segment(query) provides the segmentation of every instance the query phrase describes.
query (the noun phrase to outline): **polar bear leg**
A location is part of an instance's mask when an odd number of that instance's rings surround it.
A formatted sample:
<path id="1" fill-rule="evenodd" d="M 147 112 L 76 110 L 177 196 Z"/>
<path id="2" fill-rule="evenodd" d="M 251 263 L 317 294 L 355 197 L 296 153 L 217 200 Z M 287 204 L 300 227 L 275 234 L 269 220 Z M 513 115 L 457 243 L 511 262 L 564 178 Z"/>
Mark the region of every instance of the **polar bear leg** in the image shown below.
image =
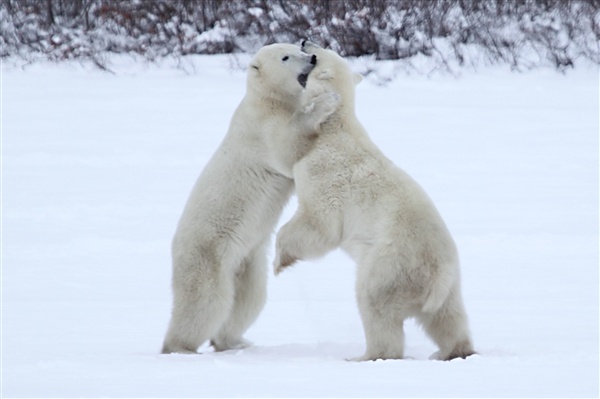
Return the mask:
<path id="1" fill-rule="evenodd" d="M 440 309 L 431 313 L 422 313 L 417 318 L 421 323 L 426 332 L 438 346 L 440 350 L 431 357 L 440 360 L 450 360 L 456 358 L 465 358 L 475 353 L 470 336 L 466 314 L 459 290 L 458 284 L 453 287 L 448 297 Z"/>
<path id="2" fill-rule="evenodd" d="M 336 109 L 340 101 L 339 95 L 330 91 L 313 97 L 309 96 L 303 101 L 306 101 L 292 116 L 286 129 L 277 132 L 271 139 L 267 141 L 268 150 L 272 158 L 273 165 L 278 172 L 289 178 L 293 178 L 293 165 L 297 162 L 309 152 L 320 132 L 320 126 Z"/>
<path id="3" fill-rule="evenodd" d="M 214 267 L 214 273 L 208 272 L 209 276 L 203 274 L 201 278 L 189 278 L 194 274 L 186 273 L 188 277 L 175 275 L 173 284 L 174 292 L 173 310 L 167 334 L 163 344 L 162 353 L 196 353 L 198 347 L 214 335 L 225 321 L 229 314 L 234 300 L 234 286 L 233 277 Z"/>
<path id="4" fill-rule="evenodd" d="M 320 218 L 306 211 L 304 207 L 300 206 L 294 216 L 277 232 L 275 258 L 273 263 L 275 274 L 278 274 L 285 268 L 292 265 L 299 260 L 303 260 L 317 258 L 323 256 L 328 252 L 338 247 L 341 239 L 341 230 L 336 222 L 324 218 Z"/>
<path id="5" fill-rule="evenodd" d="M 252 345 L 242 337 L 250 325 L 256 320 L 266 301 L 267 292 L 266 251 L 266 245 L 261 245 L 252 252 L 243 262 L 235 278 L 235 297 L 233 306 L 228 319 L 216 335 L 211 341 L 212 346 L 218 351 L 233 349 L 241 349 Z"/>
<path id="6" fill-rule="evenodd" d="M 381 359 L 402 359 L 404 356 L 404 339 L 403 320 L 400 319 L 392 320 L 373 314 L 371 309 L 367 310 L 368 306 L 364 302 L 359 300 L 358 302 L 366 340 L 366 350 L 364 355 L 360 357 L 348 359 L 352 361 L 365 361 Z"/>
<path id="7" fill-rule="evenodd" d="M 404 332 L 403 328 L 404 320 L 410 316 L 409 308 L 404 309 L 402 304 L 393 301 L 394 292 L 372 282 L 378 280 L 368 276 L 369 271 L 365 271 L 360 265 L 356 285 L 357 301 L 365 334 L 367 348 L 365 354 L 361 357 L 350 360 L 361 361 L 383 359 L 402 359 L 404 355 Z M 370 268 L 374 271 L 378 268 Z"/>

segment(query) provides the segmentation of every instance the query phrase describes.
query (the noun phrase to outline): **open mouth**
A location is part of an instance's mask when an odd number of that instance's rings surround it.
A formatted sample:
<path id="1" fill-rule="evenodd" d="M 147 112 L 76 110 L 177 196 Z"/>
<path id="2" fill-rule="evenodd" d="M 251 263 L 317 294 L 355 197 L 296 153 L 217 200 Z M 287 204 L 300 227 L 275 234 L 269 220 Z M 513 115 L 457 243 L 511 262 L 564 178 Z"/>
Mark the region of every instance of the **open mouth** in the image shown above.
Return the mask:
<path id="1" fill-rule="evenodd" d="M 304 88 L 306 88 L 306 85 L 308 77 L 308 73 L 302 73 L 304 74 L 300 74 L 297 79 L 300 85 Z"/>
<path id="2" fill-rule="evenodd" d="M 306 88 L 306 84 L 307 82 L 308 76 L 315 67 L 317 63 L 317 59 L 316 55 L 312 55 L 310 62 L 310 64 L 306 72 L 299 75 L 297 79 L 300 84 L 303 88 Z"/>

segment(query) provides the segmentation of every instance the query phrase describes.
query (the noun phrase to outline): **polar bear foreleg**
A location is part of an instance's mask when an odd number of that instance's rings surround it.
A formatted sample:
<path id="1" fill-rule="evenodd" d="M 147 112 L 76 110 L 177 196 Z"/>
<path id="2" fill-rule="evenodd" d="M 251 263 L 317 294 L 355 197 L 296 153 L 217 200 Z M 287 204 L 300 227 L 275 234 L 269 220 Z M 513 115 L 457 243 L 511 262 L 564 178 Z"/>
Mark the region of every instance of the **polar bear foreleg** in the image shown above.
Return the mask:
<path id="1" fill-rule="evenodd" d="M 335 93 L 329 91 L 313 97 L 308 95 L 293 114 L 288 122 L 284 125 L 280 125 L 276 130 L 274 135 L 267 141 L 268 151 L 270 155 L 270 163 L 277 172 L 289 178 L 293 178 L 293 166 L 308 153 L 320 133 L 320 125 L 336 110 L 339 105 L 340 97 Z"/>
<path id="2" fill-rule="evenodd" d="M 267 293 L 266 248 L 264 243 L 251 253 L 242 263 L 235 277 L 235 297 L 233 306 L 228 319 L 216 335 L 211 341 L 212 346 L 218 351 L 233 349 L 241 349 L 252 345 L 242 337 L 251 324 L 255 321 L 265 304 Z"/>
<path id="3" fill-rule="evenodd" d="M 333 92 L 326 92 L 311 96 L 303 101 L 305 102 L 300 111 L 295 113 L 292 120 L 292 125 L 297 126 L 299 130 L 306 132 L 310 134 L 318 131 L 321 124 L 338 109 L 341 99 L 337 93 Z"/>
<path id="4" fill-rule="evenodd" d="M 275 274 L 279 274 L 283 269 L 292 265 L 298 261 L 317 258 L 323 256 L 328 252 L 336 248 L 340 245 L 341 237 L 341 228 L 338 223 L 326 218 L 319 218 L 300 207 L 294 216 L 278 231 L 276 242 L 276 252 L 274 262 L 273 262 Z"/>

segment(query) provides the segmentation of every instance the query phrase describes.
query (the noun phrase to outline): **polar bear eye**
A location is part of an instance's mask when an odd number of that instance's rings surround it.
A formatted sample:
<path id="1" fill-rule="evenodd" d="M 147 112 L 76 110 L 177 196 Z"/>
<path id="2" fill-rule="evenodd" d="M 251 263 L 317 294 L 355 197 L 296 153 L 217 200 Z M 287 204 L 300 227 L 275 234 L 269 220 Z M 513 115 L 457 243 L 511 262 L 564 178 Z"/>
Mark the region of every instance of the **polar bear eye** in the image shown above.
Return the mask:
<path id="1" fill-rule="evenodd" d="M 282 61 L 287 61 L 289 58 L 289 56 L 284 56 L 282 59 Z"/>

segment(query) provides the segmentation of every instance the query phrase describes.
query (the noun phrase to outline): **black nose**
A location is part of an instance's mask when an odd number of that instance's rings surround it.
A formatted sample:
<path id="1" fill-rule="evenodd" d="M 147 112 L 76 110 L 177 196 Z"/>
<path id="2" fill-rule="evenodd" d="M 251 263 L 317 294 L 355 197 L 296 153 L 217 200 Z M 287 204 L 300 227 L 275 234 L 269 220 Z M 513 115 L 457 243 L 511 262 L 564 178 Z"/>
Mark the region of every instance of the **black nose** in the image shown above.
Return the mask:
<path id="1" fill-rule="evenodd" d="M 310 63 L 313 65 L 316 65 L 317 61 L 317 57 L 316 55 L 312 55 Z"/>

